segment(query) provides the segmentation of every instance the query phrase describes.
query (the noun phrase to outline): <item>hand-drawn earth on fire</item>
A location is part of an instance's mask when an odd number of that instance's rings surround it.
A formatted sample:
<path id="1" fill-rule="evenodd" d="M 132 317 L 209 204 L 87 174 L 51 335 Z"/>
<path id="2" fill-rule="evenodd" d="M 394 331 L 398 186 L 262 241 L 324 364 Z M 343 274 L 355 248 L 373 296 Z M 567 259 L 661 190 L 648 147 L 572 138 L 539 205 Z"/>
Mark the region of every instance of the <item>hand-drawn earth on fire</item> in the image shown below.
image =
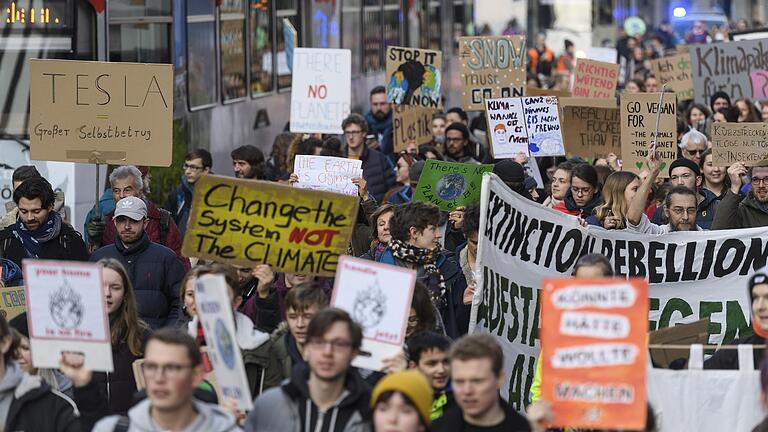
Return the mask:
<path id="1" fill-rule="evenodd" d="M 55 324 L 61 328 L 71 330 L 78 328 L 83 321 L 84 309 L 84 305 L 81 296 L 74 290 L 65 278 L 62 284 L 49 297 L 49 303 L 48 305 L 51 317 Z"/>
<path id="2" fill-rule="evenodd" d="M 381 289 L 377 279 L 376 282 L 367 289 L 359 291 L 355 297 L 353 305 L 353 319 L 362 326 L 364 331 L 376 327 L 382 320 L 386 312 L 387 297 Z"/>

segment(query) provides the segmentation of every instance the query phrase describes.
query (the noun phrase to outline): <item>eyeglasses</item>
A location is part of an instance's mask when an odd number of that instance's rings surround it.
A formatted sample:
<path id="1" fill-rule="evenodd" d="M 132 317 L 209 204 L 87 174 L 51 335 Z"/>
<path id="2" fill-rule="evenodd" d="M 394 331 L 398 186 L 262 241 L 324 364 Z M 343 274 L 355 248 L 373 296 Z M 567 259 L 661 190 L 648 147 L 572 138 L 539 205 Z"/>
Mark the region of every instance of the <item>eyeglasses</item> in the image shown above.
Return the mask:
<path id="1" fill-rule="evenodd" d="M 363 134 L 364 132 L 361 130 L 356 130 L 352 131 L 345 131 L 343 134 L 345 137 L 358 136 Z"/>
<path id="2" fill-rule="evenodd" d="M 169 379 L 176 379 L 180 377 L 182 371 L 193 368 L 189 365 L 173 364 L 173 363 L 162 365 L 154 363 L 146 362 L 142 364 L 142 368 L 145 378 L 165 377 Z"/>
<path id="3" fill-rule="evenodd" d="M 581 188 L 575 187 L 571 187 L 571 191 L 573 195 L 587 195 L 591 193 L 592 193 L 593 189 L 590 187 L 585 187 Z"/>
<path id="4" fill-rule="evenodd" d="M 324 350 L 331 346 L 332 351 L 345 351 L 350 349 L 352 345 L 351 341 L 340 340 L 334 339 L 336 340 L 327 341 L 323 339 L 313 339 L 309 341 L 310 345 L 317 349 Z"/>
<path id="5" fill-rule="evenodd" d="M 751 179 L 751 183 L 758 185 L 759 184 L 768 185 L 768 177 L 764 177 L 760 178 L 756 177 L 752 177 Z"/>
<path id="6" fill-rule="evenodd" d="M 695 155 L 700 155 L 704 153 L 706 151 L 704 150 L 687 150 L 686 148 L 686 152 L 690 155 L 692 156 Z"/>
<path id="7" fill-rule="evenodd" d="M 184 170 L 190 169 L 191 170 L 197 171 L 205 169 L 203 168 L 205 167 L 193 165 L 187 164 L 186 163 L 182 166 Z"/>
<path id="8" fill-rule="evenodd" d="M 697 208 L 693 207 L 686 208 L 680 207 L 674 207 L 670 209 L 674 214 L 679 216 L 685 213 L 690 214 L 688 215 L 696 214 L 697 210 Z"/>
<path id="9" fill-rule="evenodd" d="M 446 138 L 445 141 L 447 143 L 459 143 L 464 141 L 464 138 Z"/>

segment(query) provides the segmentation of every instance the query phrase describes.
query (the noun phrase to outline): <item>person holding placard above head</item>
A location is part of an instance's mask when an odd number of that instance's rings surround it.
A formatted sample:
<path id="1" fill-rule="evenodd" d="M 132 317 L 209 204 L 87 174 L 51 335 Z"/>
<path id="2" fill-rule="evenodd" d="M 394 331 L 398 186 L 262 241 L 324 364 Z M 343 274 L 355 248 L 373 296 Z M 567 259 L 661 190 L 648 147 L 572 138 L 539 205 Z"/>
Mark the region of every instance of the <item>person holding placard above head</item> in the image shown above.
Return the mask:
<path id="1" fill-rule="evenodd" d="M 602 190 L 603 199 L 603 203 L 595 208 L 595 213 L 586 219 L 588 224 L 601 226 L 606 229 L 623 229 L 627 227 L 625 223 L 627 211 L 631 202 L 638 190 L 641 183 L 639 178 L 636 174 L 626 171 L 618 171 L 609 175 Z"/>
<path id="2" fill-rule="evenodd" d="M 70 225 L 63 221 L 59 213 L 53 211 L 55 195 L 49 182 L 41 177 L 33 177 L 22 182 L 13 192 L 13 199 L 18 209 L 18 216 L 15 223 L 0 231 L 0 256 L 10 260 L 20 267 L 23 259 L 40 259 L 86 261 L 88 257 L 88 251 L 79 233 Z"/>
<path id="3" fill-rule="evenodd" d="M 205 431 L 234 432 L 243 430 L 237 425 L 235 418 L 228 412 L 219 406 L 198 401 L 193 396 L 195 389 L 203 382 L 205 374 L 203 367 L 201 354 L 193 338 L 177 330 L 163 329 L 152 334 L 147 342 L 142 370 L 146 384 L 147 398 L 129 410 L 127 417 L 119 416 L 109 416 L 98 422 L 94 428 L 93 432 L 110 432 L 121 429 L 127 432 L 140 431 L 178 431 L 201 432 Z"/>
<path id="4" fill-rule="evenodd" d="M 244 145 L 233 150 L 230 155 L 232 160 L 235 177 L 239 178 L 261 180 L 265 178 L 266 165 L 264 156 L 261 150 L 251 145 Z"/>
<path id="5" fill-rule="evenodd" d="M 103 258 L 113 258 L 120 262 L 127 270 L 135 291 L 139 317 L 154 329 L 175 325 L 180 310 L 179 285 L 185 272 L 181 261 L 172 250 L 151 241 L 145 229 L 148 224 L 146 204 L 140 198 L 129 196 L 117 202 L 113 220 L 119 239 L 113 244 L 100 248 L 92 254 L 91 261 L 97 261 Z"/>
<path id="6" fill-rule="evenodd" d="M 385 155 L 375 150 L 369 148 L 365 143 L 365 137 L 368 131 L 368 124 L 363 116 L 354 113 L 351 114 L 343 121 L 341 126 L 344 132 L 344 136 L 347 146 L 345 157 L 352 159 L 357 159 L 362 161 L 363 177 L 368 185 L 370 193 L 377 202 L 382 202 L 384 195 L 395 183 L 394 175 L 388 160 Z"/>
<path id="7" fill-rule="evenodd" d="M 352 360 L 358 355 L 362 342 L 362 330 L 345 311 L 335 308 L 327 308 L 315 313 L 306 330 L 306 342 L 303 353 L 307 363 L 294 366 L 290 379 L 277 388 L 272 388 L 257 398 L 246 420 L 245 430 L 252 432 L 292 432 L 296 431 L 361 432 L 371 431 L 370 390 L 355 369 L 351 367 Z"/>
<path id="8" fill-rule="evenodd" d="M 596 170 L 593 166 L 584 163 L 575 165 L 571 173 L 571 186 L 566 192 L 563 202 L 552 209 L 558 211 L 585 219 L 593 214 L 594 209 L 602 202 L 601 195 L 601 191 Z"/>
<path id="9" fill-rule="evenodd" d="M 768 225 L 768 161 L 763 160 L 751 167 L 746 167 L 743 162 L 737 162 L 728 167 L 727 171 L 731 184 L 725 195 L 720 201 L 720 206 L 712 224 L 712 230 L 759 227 Z M 745 177 L 749 179 L 751 188 L 747 194 L 743 196 L 739 193 Z"/>
<path id="10" fill-rule="evenodd" d="M 392 373 L 380 380 L 374 388 L 370 402 L 373 410 L 373 432 L 428 432 L 431 421 L 430 416 L 432 401 L 432 391 L 426 378 L 420 372 L 411 370 Z"/>

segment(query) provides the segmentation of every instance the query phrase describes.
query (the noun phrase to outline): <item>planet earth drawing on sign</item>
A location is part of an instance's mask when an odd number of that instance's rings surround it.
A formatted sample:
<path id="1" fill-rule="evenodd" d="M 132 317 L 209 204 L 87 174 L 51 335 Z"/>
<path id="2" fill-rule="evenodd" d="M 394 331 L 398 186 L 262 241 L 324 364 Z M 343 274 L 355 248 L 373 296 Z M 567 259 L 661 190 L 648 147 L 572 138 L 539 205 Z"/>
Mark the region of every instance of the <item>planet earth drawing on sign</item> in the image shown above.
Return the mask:
<path id="1" fill-rule="evenodd" d="M 435 186 L 436 191 L 439 197 L 447 201 L 452 201 L 460 197 L 464 193 L 466 186 L 465 178 L 460 174 L 454 173 L 450 173 L 442 176 L 438 181 Z"/>
<path id="2" fill-rule="evenodd" d="M 49 307 L 50 315 L 55 324 L 61 328 L 71 330 L 78 328 L 83 320 L 84 312 L 84 305 L 80 295 L 71 287 L 68 281 L 64 280 L 63 284 L 49 296 Z"/>
<path id="3" fill-rule="evenodd" d="M 221 319 L 218 319 L 215 326 L 216 344 L 221 357 L 226 366 L 230 369 L 234 369 L 235 365 L 235 353 L 234 344 L 229 332 Z"/>

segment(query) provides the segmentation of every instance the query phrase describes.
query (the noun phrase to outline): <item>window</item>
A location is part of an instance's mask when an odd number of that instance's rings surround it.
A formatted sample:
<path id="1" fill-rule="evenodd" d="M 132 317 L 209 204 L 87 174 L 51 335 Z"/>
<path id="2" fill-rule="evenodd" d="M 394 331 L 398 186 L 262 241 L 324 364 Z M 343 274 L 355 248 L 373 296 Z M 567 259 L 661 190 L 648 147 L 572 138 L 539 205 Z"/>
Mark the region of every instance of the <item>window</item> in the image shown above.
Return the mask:
<path id="1" fill-rule="evenodd" d="M 247 85 L 245 47 L 245 23 L 244 0 L 224 0 L 219 8 L 220 28 L 220 36 L 219 40 L 221 61 L 221 87 L 222 97 L 225 102 L 245 97 L 247 93 Z"/>
<path id="2" fill-rule="evenodd" d="M 361 60 L 362 56 L 361 39 L 362 30 L 361 25 L 361 5 L 360 0 L 344 0 L 342 7 L 342 48 L 351 49 L 351 70 L 353 75 L 358 75 L 361 71 Z"/>
<path id="3" fill-rule="evenodd" d="M 387 46 L 402 46 L 400 30 L 401 16 L 399 0 L 385 0 L 383 7 L 382 20 L 383 18 L 383 47 L 385 50 Z"/>
<path id="4" fill-rule="evenodd" d="M 154 63 L 171 63 L 171 27 L 172 21 L 170 0 L 148 0 L 141 2 L 129 0 L 112 0 L 108 2 L 109 8 L 109 55 L 110 61 L 116 61 Z"/>
<path id="5" fill-rule="evenodd" d="M 423 34 L 427 40 L 422 45 L 433 50 L 442 50 L 442 40 L 441 25 L 442 21 L 441 12 L 441 5 L 439 0 L 427 0 L 427 11 L 426 15 L 427 19 L 427 24 L 423 26 L 429 30 Z"/>
<path id="6" fill-rule="evenodd" d="M 454 0 L 454 17 L 453 21 L 454 25 L 453 32 L 453 38 L 454 42 L 452 51 L 457 52 L 458 48 L 458 38 L 462 36 L 474 36 L 473 17 L 473 7 L 472 0 Z"/>
<path id="7" fill-rule="evenodd" d="M 216 104 L 218 98 L 216 74 L 216 51 L 215 42 L 216 38 L 215 19 L 215 7 L 213 2 L 209 0 L 188 0 L 187 5 L 187 90 L 188 102 L 190 109 L 200 108 Z"/>
<path id="8" fill-rule="evenodd" d="M 384 68 L 381 42 L 382 36 L 381 15 L 382 14 L 380 0 L 364 0 L 363 15 L 363 60 L 364 72 L 376 72 Z"/>
<path id="9" fill-rule="evenodd" d="M 278 89 L 283 89 L 290 88 L 292 79 L 285 50 L 285 41 L 283 33 L 283 19 L 287 18 L 296 30 L 297 34 L 296 42 L 300 46 L 301 34 L 301 29 L 299 25 L 300 19 L 298 5 L 298 0 L 277 0 L 276 4 L 277 8 L 277 21 L 276 23 L 277 31 L 276 35 L 277 39 L 277 63 Z"/>
<path id="10" fill-rule="evenodd" d="M 258 95 L 272 91 L 274 87 L 273 82 L 273 58 L 272 54 L 273 44 L 273 29 L 271 12 L 272 12 L 271 0 L 251 0 L 250 9 L 251 59 L 251 91 L 253 96 Z"/>

